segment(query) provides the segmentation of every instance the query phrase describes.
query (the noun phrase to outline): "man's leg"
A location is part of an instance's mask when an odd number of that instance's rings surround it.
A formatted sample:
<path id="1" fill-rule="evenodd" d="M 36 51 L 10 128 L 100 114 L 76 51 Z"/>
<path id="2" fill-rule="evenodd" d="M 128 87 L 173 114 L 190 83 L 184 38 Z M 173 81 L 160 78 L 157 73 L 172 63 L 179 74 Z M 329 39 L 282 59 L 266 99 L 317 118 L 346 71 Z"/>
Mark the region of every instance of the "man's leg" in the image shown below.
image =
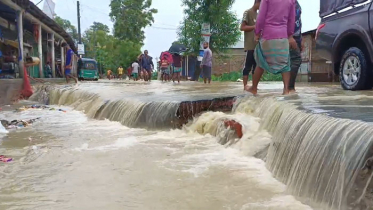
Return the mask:
<path id="1" fill-rule="evenodd" d="M 254 51 L 251 50 L 246 52 L 245 65 L 243 71 L 243 80 L 244 90 L 247 85 L 250 71 L 252 70 L 254 62 L 255 62 L 254 55 Z"/>
<path id="2" fill-rule="evenodd" d="M 72 77 L 75 81 L 76 85 L 78 83 L 78 79 L 76 77 L 72 76 Z"/>
<path id="3" fill-rule="evenodd" d="M 299 49 L 295 50 L 294 49 L 290 49 L 291 68 L 291 74 L 288 88 L 290 92 L 295 92 L 295 84 L 298 72 L 302 62 L 301 53 Z"/>
<path id="4" fill-rule="evenodd" d="M 209 85 L 211 83 L 212 69 L 212 67 L 207 67 L 208 81 Z"/>
<path id="5" fill-rule="evenodd" d="M 194 73 L 194 77 L 193 80 L 198 82 L 199 80 L 200 75 L 202 70 L 200 66 L 198 65 L 197 65 Z"/>
<path id="6" fill-rule="evenodd" d="M 257 66 L 255 70 L 255 72 L 253 76 L 253 86 L 247 89 L 247 91 L 255 95 L 257 94 L 258 86 L 260 80 L 264 72 L 264 69 L 263 69 L 258 66 Z"/>
<path id="7" fill-rule="evenodd" d="M 152 70 L 150 70 L 148 71 L 149 77 L 149 82 L 152 81 Z"/>
<path id="8" fill-rule="evenodd" d="M 291 74 L 291 72 L 284 72 L 286 73 L 282 73 L 282 75 L 284 86 L 283 95 L 288 95 L 289 93 L 289 85 Z"/>

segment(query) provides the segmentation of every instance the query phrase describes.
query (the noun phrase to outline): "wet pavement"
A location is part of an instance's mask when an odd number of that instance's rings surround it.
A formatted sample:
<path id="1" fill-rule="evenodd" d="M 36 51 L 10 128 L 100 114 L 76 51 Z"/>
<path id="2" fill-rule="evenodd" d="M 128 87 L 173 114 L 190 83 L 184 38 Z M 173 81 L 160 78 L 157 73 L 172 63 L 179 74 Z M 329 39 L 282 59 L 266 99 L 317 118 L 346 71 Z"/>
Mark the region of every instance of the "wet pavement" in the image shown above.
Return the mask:
<path id="1" fill-rule="evenodd" d="M 136 100 L 148 102 L 153 101 L 159 102 L 168 101 L 180 102 L 185 101 L 207 100 L 215 98 L 229 97 L 233 96 L 244 97 L 251 95 L 244 91 L 241 82 L 214 82 L 209 85 L 193 82 L 182 82 L 181 84 L 165 83 L 154 81 L 150 83 L 126 81 L 102 81 L 97 82 L 82 83 L 75 89 L 96 94 L 106 100 Z M 298 83 L 297 94 L 285 97 L 281 96 L 282 90 L 282 82 L 264 82 L 259 84 L 259 97 L 276 97 L 280 100 L 283 100 L 296 105 L 302 110 L 312 113 L 319 113 L 334 117 L 359 120 L 369 122 L 373 122 L 373 91 L 344 91 L 339 84 L 319 83 Z"/>

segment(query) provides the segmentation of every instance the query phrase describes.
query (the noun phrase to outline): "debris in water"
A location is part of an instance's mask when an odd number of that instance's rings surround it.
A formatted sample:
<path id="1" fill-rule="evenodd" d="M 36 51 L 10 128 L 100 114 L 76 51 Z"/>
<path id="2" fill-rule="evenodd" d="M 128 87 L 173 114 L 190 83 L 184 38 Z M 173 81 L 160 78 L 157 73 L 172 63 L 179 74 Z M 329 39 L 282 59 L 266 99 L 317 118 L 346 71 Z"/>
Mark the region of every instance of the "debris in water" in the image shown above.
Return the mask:
<path id="1" fill-rule="evenodd" d="M 0 155 L 0 162 L 4 162 L 5 163 L 10 162 L 14 159 L 4 156 L 5 155 Z"/>
<path id="2" fill-rule="evenodd" d="M 230 128 L 234 130 L 239 138 L 242 138 L 243 134 L 242 129 L 242 125 L 234 120 L 226 120 L 224 123 L 227 128 L 229 127 Z"/>
<path id="3" fill-rule="evenodd" d="M 36 155 L 37 153 L 38 155 L 38 147 L 34 145 L 33 147 L 32 145 L 32 148 Z"/>
<path id="4" fill-rule="evenodd" d="M 25 111 L 31 109 L 39 110 L 43 110 L 47 109 L 51 111 L 56 111 L 56 110 L 61 112 L 65 112 L 66 114 L 66 110 L 60 109 L 51 108 L 47 106 L 33 105 L 31 106 L 26 106 L 16 109 L 17 112 L 20 112 Z"/>
<path id="5" fill-rule="evenodd" d="M 0 120 L 1 125 L 7 129 L 13 129 L 26 127 L 33 124 L 36 121 L 41 118 L 35 118 L 37 119 L 23 120 L 16 120 L 10 121 L 4 120 Z"/>

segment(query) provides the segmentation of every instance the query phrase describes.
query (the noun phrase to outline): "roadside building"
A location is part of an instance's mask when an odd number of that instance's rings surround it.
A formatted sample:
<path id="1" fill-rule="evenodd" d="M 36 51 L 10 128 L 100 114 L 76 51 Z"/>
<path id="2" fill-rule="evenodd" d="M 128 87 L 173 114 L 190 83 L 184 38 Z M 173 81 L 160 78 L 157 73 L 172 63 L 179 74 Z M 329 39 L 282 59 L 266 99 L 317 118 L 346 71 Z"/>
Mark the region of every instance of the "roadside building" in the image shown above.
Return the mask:
<path id="1" fill-rule="evenodd" d="M 225 73 L 235 72 L 243 70 L 246 54 L 244 50 L 244 43 L 241 39 L 233 46 L 229 48 L 223 53 L 219 55 L 215 53 L 214 55 L 213 62 L 213 74 L 219 76 Z"/>
<path id="2" fill-rule="evenodd" d="M 335 74 L 333 70 L 333 65 L 326 60 L 320 57 L 316 49 L 316 42 L 315 40 L 316 30 L 313 30 L 302 33 L 302 40 L 304 48 L 302 54 L 302 64 L 300 68 L 299 73 L 297 80 L 305 82 L 333 82 L 338 81 L 338 77 Z"/>
<path id="3" fill-rule="evenodd" d="M 0 51 L 3 56 L 0 59 L 0 68 L 2 71 L 0 77 L 5 75 L 16 78 L 23 77 L 23 67 L 30 62 L 37 64 L 27 68 L 29 76 L 43 78 L 44 76 L 44 67 L 47 62 L 50 62 L 54 78 L 58 75 L 57 68 L 63 72 L 65 53 L 60 43 L 66 42 L 76 53 L 76 49 L 74 41 L 67 32 L 29 0 L 0 0 Z"/>

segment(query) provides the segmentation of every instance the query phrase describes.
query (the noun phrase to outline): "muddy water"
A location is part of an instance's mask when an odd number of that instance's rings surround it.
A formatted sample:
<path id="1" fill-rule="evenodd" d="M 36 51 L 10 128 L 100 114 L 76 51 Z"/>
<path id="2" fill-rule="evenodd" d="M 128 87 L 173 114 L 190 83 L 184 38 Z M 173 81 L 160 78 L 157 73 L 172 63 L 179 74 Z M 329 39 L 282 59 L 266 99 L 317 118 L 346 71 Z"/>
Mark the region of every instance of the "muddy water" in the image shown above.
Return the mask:
<path id="1" fill-rule="evenodd" d="M 0 134 L 0 153 L 14 158 L 13 162 L 6 164 L 0 163 L 0 210 L 7 209 L 90 209 L 131 209 L 146 210 L 150 209 L 171 210 L 213 209 L 242 210 L 250 209 L 257 210 L 294 210 L 313 209 L 328 209 L 318 205 L 311 200 L 306 201 L 307 205 L 303 204 L 294 197 L 295 193 L 285 185 L 286 179 L 278 181 L 270 171 L 272 166 L 253 156 L 265 148 L 275 139 L 269 125 L 264 126 L 266 116 L 250 111 L 251 107 L 241 104 L 234 113 L 206 113 L 180 130 L 149 130 L 127 127 L 116 121 L 92 119 L 86 111 L 89 107 L 93 107 L 97 100 L 86 100 L 84 106 L 75 104 L 68 100 L 70 93 L 60 100 L 61 104 L 72 104 L 72 106 L 64 106 L 50 105 L 67 112 L 34 109 L 17 113 L 12 111 L 16 106 L 4 107 L 0 115 L 0 119 L 27 119 L 42 117 L 30 127 L 11 131 L 7 134 Z M 66 91 L 81 91 L 91 93 L 105 100 L 170 101 L 178 102 L 212 97 L 244 94 L 239 84 L 221 83 L 210 86 L 197 85 L 197 91 L 194 83 L 175 85 L 155 83 L 149 84 L 139 84 L 112 82 L 110 83 L 85 83 L 73 89 L 69 87 L 57 87 Z M 328 116 L 339 115 L 349 119 L 348 111 L 355 104 L 364 108 L 354 109 L 357 113 L 370 110 L 369 93 L 363 93 L 353 101 L 346 99 L 350 97 L 336 87 L 319 86 L 315 87 L 304 86 L 299 89 L 300 95 L 283 98 L 279 97 L 271 102 L 284 100 L 307 112 L 318 113 Z M 245 125 L 245 140 L 224 146 L 218 143 L 220 133 L 216 129 L 220 119 L 232 118 Z M 263 84 L 260 88 L 266 98 L 276 98 L 281 91 L 276 89 L 282 84 Z M 346 97 L 338 112 L 331 105 L 338 103 L 338 96 Z M 21 105 L 36 103 L 24 101 Z M 362 117 L 368 122 L 370 118 Z M 78 107 L 80 111 L 72 109 Z"/>

